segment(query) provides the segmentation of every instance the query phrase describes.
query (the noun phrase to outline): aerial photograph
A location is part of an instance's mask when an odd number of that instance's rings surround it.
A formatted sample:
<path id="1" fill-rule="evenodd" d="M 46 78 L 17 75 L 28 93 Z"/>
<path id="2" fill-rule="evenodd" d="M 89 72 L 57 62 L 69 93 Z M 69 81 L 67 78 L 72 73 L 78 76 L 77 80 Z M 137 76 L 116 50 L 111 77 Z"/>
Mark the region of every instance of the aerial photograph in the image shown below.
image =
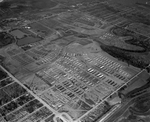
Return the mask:
<path id="1" fill-rule="evenodd" d="M 150 0 L 0 0 L 0 122 L 150 122 Z"/>

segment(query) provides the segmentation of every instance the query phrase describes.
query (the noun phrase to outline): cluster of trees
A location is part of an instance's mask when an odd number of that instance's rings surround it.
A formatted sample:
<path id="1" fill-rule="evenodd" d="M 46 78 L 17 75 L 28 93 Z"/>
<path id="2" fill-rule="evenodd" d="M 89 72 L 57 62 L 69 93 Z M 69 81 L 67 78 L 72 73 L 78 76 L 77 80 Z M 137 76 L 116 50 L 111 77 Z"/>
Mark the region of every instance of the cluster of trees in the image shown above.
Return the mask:
<path id="1" fill-rule="evenodd" d="M 148 37 L 143 36 L 128 30 L 120 27 L 114 26 L 116 27 L 113 27 L 110 31 L 115 35 L 121 37 L 129 37 L 127 36 L 133 37 L 124 41 L 127 43 L 133 45 L 139 46 L 145 48 L 145 50 L 149 51 L 150 49 L 150 40 L 148 39 L 146 38 Z"/>
<path id="2" fill-rule="evenodd" d="M 0 47 L 6 46 L 6 45 L 10 44 L 16 40 L 10 35 L 4 32 L 1 32 L 0 35 Z"/>
<path id="3" fill-rule="evenodd" d="M 139 38 L 139 39 L 126 40 L 125 42 L 130 44 L 140 46 L 144 48 L 146 49 L 144 50 L 150 51 L 150 40 L 149 39 L 143 40 Z"/>
<path id="4" fill-rule="evenodd" d="M 127 52 L 126 52 L 118 48 L 111 46 L 101 45 L 101 49 L 103 50 L 112 56 L 122 61 L 124 61 L 128 63 L 129 64 L 133 65 L 134 66 L 142 69 L 148 66 L 148 63 L 143 60 L 139 57 L 133 56 L 129 54 L 131 53 Z"/>
<path id="5" fill-rule="evenodd" d="M 122 37 L 129 37 L 127 36 L 133 37 L 124 41 L 126 42 L 126 43 L 138 46 L 140 46 L 146 49 L 147 50 L 149 50 L 150 48 L 150 41 L 146 38 L 148 37 L 143 36 L 133 32 L 120 27 L 115 27 L 110 30 L 110 31 L 117 36 Z"/>
<path id="6" fill-rule="evenodd" d="M 8 9 L 11 5 L 11 2 L 9 1 L 5 1 L 0 3 L 0 8 L 4 9 Z"/>
<path id="7" fill-rule="evenodd" d="M 149 115 L 150 111 L 149 113 L 150 107 L 150 103 L 149 105 L 150 99 L 149 95 L 150 95 L 149 93 L 146 93 L 134 99 L 135 104 L 134 105 L 133 107 L 130 107 L 130 110 L 133 114 L 138 115 Z"/>
<path id="8" fill-rule="evenodd" d="M 1 68 L 0 70 L 0 80 L 1 80 L 7 77 L 8 76 L 6 72 L 4 72 Z"/>

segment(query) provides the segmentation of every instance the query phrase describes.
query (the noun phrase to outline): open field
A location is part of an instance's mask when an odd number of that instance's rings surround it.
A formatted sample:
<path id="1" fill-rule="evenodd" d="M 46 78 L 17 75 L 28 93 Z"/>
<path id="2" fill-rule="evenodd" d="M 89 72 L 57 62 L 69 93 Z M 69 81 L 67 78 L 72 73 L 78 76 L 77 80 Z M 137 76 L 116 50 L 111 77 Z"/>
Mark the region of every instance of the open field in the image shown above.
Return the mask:
<path id="1" fill-rule="evenodd" d="M 31 27 L 31 31 L 32 30 L 36 33 L 43 37 L 46 36 L 51 35 L 52 34 L 52 30 L 50 30 L 50 29 L 46 27 L 41 25 L 41 24 L 35 22 L 35 23 L 30 24 L 27 26 Z"/>
<path id="2" fill-rule="evenodd" d="M 37 22 L 40 23 L 45 26 L 51 29 L 57 28 L 55 27 L 62 25 L 60 23 L 50 18 L 46 19 L 44 19 Z"/>

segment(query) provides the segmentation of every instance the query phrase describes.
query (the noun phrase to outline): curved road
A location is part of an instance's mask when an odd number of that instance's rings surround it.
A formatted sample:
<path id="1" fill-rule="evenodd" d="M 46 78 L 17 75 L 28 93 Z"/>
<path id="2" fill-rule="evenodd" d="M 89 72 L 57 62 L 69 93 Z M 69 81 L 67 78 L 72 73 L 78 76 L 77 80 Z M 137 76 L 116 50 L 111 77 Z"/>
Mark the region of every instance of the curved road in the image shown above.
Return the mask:
<path id="1" fill-rule="evenodd" d="M 122 106 L 115 112 L 107 119 L 103 122 L 118 122 L 116 121 L 118 118 L 119 117 L 130 107 L 131 104 L 132 106 L 133 101 L 131 100 L 127 102 L 122 104 Z"/>

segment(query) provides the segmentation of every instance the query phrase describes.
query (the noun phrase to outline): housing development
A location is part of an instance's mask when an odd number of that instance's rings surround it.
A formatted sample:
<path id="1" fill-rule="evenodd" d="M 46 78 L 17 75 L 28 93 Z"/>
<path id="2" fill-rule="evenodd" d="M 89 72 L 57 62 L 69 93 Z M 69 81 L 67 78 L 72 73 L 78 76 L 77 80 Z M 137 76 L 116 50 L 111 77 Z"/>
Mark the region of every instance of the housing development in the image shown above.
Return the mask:
<path id="1" fill-rule="evenodd" d="M 150 68 L 150 5 L 141 3 L 137 3 L 129 6 L 110 1 L 100 0 L 43 0 L 42 2 L 34 0 L 34 4 L 31 0 L 23 1 L 14 0 L 14 2 L 5 0 L 0 5 L 0 90 L 0 122 L 150 122 L 150 78 L 149 74 Z"/>

